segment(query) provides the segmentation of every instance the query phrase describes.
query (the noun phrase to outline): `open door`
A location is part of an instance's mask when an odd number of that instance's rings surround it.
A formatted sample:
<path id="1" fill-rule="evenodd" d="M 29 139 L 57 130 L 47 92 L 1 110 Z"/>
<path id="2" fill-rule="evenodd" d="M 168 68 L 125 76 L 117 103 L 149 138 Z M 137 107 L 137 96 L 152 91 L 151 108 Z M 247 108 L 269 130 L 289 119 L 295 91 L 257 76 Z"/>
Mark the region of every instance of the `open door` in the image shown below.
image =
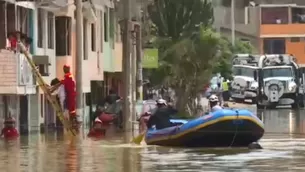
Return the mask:
<path id="1" fill-rule="evenodd" d="M 28 99 L 26 95 L 22 95 L 21 97 L 20 95 L 20 113 L 19 117 L 20 131 L 21 134 L 28 134 L 29 130 L 28 129 Z"/>

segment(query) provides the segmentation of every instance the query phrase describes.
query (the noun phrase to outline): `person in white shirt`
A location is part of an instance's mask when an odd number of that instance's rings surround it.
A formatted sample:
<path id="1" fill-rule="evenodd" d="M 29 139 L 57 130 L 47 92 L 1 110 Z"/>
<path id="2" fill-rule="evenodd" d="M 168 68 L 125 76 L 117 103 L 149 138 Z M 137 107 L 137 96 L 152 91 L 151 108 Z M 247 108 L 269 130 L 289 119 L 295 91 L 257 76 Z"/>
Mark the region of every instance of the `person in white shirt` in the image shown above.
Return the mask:
<path id="1" fill-rule="evenodd" d="M 63 112 L 66 110 L 65 101 L 66 97 L 66 93 L 65 90 L 64 85 L 60 85 L 52 94 L 52 95 L 56 95 L 58 100 Z M 61 82 L 60 81 L 60 80 L 56 78 L 51 81 L 51 86 L 53 86 Z"/>

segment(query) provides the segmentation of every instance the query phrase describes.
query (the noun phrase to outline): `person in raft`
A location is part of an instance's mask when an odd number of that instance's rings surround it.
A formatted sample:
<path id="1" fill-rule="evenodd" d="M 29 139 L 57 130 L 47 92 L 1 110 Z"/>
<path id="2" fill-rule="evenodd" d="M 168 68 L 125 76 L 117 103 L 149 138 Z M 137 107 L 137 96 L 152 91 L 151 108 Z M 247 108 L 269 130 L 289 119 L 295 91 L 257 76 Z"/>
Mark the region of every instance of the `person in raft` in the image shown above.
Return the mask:
<path id="1" fill-rule="evenodd" d="M 105 129 L 102 128 L 102 121 L 97 117 L 94 122 L 92 129 L 90 131 L 87 136 L 89 137 L 96 138 L 100 138 L 104 136 L 105 136 L 105 131 L 106 133 Z"/>
<path id="2" fill-rule="evenodd" d="M 222 110 L 223 108 L 222 107 L 218 105 L 219 101 L 218 96 L 214 95 L 212 95 L 209 97 L 209 101 L 211 112 L 214 112 L 218 110 Z"/>
<path id="3" fill-rule="evenodd" d="M 15 127 L 15 119 L 12 117 L 7 117 L 9 118 L 5 119 L 4 126 L 3 130 L 2 128 L 1 137 L 3 137 L 5 139 L 14 139 L 20 136 L 19 135 L 19 134 L 16 128 Z"/>
<path id="4" fill-rule="evenodd" d="M 152 114 L 147 123 L 147 128 L 150 128 L 155 125 L 157 130 L 169 127 L 174 126 L 174 124 L 170 122 L 171 116 L 172 115 L 177 113 L 177 110 L 176 110 L 172 108 L 167 106 L 167 104 L 166 100 L 162 99 L 158 99 L 157 102 L 157 107 L 156 111 Z"/>
<path id="5" fill-rule="evenodd" d="M 50 88 L 50 91 L 53 92 L 59 88 L 62 84 L 64 86 L 65 94 L 65 104 L 67 109 L 69 113 L 69 119 L 72 123 L 72 124 L 75 128 L 78 124 L 76 112 L 76 89 L 75 82 L 70 71 L 70 66 L 66 65 L 63 66 L 64 75 L 64 79 L 60 81 L 61 82 L 55 85 Z"/>

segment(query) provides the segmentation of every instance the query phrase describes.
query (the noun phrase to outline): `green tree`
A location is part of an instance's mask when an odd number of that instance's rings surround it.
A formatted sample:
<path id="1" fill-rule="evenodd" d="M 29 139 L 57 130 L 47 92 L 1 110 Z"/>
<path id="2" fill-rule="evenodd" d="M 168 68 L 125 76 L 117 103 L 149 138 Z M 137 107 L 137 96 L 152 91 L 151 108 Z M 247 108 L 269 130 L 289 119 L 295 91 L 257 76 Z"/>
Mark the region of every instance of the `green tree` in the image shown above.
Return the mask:
<path id="1" fill-rule="evenodd" d="M 213 19 L 213 11 L 212 4 L 207 0 L 155 0 L 152 4 L 148 6 L 148 11 L 156 38 L 155 45 L 159 50 L 159 68 L 147 72 L 153 85 L 161 85 L 170 87 L 174 89 L 176 94 L 176 106 L 180 112 L 187 112 L 192 114 L 196 113 L 196 107 L 195 100 L 198 94 L 209 81 L 213 72 L 218 72 L 225 73 L 231 70 L 231 58 L 235 50 L 243 49 L 243 46 L 237 46 L 233 47 L 228 40 L 222 37 L 212 29 Z"/>
<path id="2" fill-rule="evenodd" d="M 223 38 L 227 43 L 228 46 L 222 47 L 226 49 L 222 49 L 222 56 L 215 67 L 213 71 L 213 73 L 221 73 L 222 76 L 228 79 L 231 79 L 232 75 L 232 58 L 234 55 L 235 54 L 251 54 L 253 50 L 253 46 L 247 42 L 241 41 L 237 39 L 235 43 L 235 46 L 233 46 L 229 40 L 225 38 Z"/>

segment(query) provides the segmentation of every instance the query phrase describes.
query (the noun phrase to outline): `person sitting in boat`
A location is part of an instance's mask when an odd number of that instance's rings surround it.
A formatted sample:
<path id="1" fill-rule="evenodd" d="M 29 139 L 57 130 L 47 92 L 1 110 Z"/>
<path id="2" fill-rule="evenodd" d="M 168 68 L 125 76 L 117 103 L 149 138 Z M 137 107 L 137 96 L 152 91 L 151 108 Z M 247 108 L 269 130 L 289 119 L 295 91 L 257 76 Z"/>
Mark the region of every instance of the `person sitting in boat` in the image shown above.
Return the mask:
<path id="1" fill-rule="evenodd" d="M 211 110 L 211 112 L 214 112 L 218 110 L 222 110 L 223 108 L 222 107 L 218 105 L 219 101 L 218 97 L 215 95 L 211 95 L 209 98 L 209 102 Z"/>
<path id="2" fill-rule="evenodd" d="M 4 128 L 2 129 L 1 136 L 5 139 L 14 139 L 20 136 L 19 135 L 19 134 L 16 128 L 15 127 L 15 119 L 12 117 L 10 117 L 6 119 L 4 123 Z"/>
<path id="3" fill-rule="evenodd" d="M 92 129 L 90 131 L 87 136 L 89 137 L 96 138 L 100 138 L 104 136 L 105 136 L 106 130 L 105 132 L 105 128 L 104 130 L 102 126 L 103 125 L 101 120 L 97 117 L 94 122 Z"/>
<path id="4" fill-rule="evenodd" d="M 170 122 L 171 116 L 172 115 L 178 112 L 174 109 L 167 106 L 166 100 L 162 99 L 158 99 L 157 102 L 157 106 L 156 111 L 152 114 L 147 123 L 147 128 L 153 128 L 151 127 L 155 126 L 157 130 L 169 127 L 174 126 L 173 123 Z"/>

